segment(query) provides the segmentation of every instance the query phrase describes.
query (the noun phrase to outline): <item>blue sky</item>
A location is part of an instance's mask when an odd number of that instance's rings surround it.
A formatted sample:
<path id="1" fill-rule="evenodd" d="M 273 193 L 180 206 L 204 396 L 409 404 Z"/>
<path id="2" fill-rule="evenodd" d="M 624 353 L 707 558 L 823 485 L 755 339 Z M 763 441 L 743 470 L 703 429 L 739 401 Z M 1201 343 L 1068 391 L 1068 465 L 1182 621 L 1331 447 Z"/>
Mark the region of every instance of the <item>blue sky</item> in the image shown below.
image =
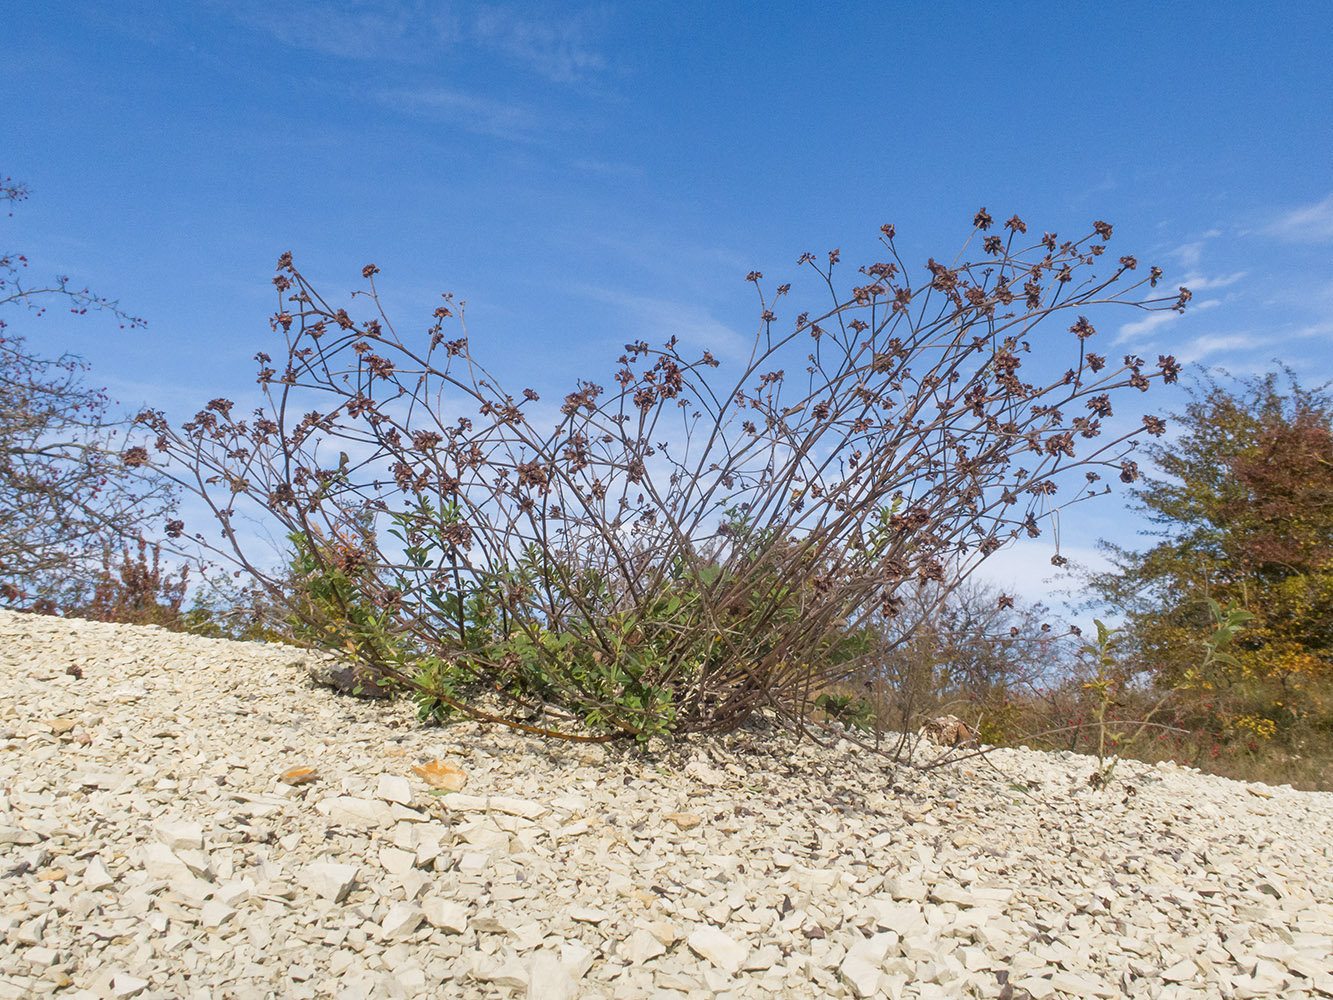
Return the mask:
<path id="1" fill-rule="evenodd" d="M 147 330 L 123 331 L 103 317 L 6 315 L 12 330 L 47 352 L 77 351 L 128 409 L 148 402 L 181 416 L 215 395 L 252 398 L 254 352 L 274 349 L 272 272 L 281 251 L 335 298 L 358 286 L 362 264 L 378 264 L 380 293 L 401 329 L 424 328 L 442 290 L 467 300 L 471 346 L 513 384 L 567 392 L 576 376 L 608 375 L 624 342 L 678 335 L 720 346 L 748 343 L 758 319 L 748 271 L 797 282 L 797 257 L 838 247 L 851 267 L 877 259 L 878 226 L 895 223 L 906 258 L 953 257 L 978 207 L 1071 237 L 1100 218 L 1116 225 L 1112 250 L 1158 264 L 1196 295 L 1186 316 L 1123 314 L 1101 333 L 1107 353 L 1163 354 L 1245 375 L 1288 362 L 1307 385 L 1333 375 L 1333 140 L 1328 8 L 1322 3 L 901 4 L 534 4 L 194 2 L 128 3 L 2 4 L 0 82 L 7 97 L 0 172 L 29 185 L 33 196 L 0 225 L 0 247 L 28 255 L 32 280 L 63 272 L 149 320 Z M 1068 512 L 1061 541 L 1076 559 L 1100 536 L 1132 541 L 1134 524 L 1114 498 Z M 1035 597 L 1050 569 L 1044 544 L 1000 556 L 992 573 Z M 1180 406 L 1183 394 L 1157 391 L 1153 410 Z"/>

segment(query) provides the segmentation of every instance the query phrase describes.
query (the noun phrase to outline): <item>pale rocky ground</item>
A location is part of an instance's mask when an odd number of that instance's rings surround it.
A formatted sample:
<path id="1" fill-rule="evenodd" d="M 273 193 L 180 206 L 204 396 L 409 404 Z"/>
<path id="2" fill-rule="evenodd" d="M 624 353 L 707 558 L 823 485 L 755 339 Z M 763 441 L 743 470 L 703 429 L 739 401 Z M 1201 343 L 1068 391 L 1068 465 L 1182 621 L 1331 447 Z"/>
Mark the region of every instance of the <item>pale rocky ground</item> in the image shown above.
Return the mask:
<path id="1" fill-rule="evenodd" d="M 648 758 L 588 745 L 554 744 L 490 726 L 420 727 L 409 703 L 360 702 L 311 685 L 297 650 L 169 634 L 162 630 L 0 614 L 0 997 L 132 998 L 507 997 L 1298 997 L 1333 996 L 1333 795 L 1233 782 L 1174 767 L 1121 763 L 1108 790 L 1089 789 L 1090 758 L 1004 749 L 931 771 L 897 767 L 845 743 L 827 749 L 761 730 L 681 744 Z M 412 765 L 454 764 L 470 776 L 462 794 L 434 795 Z M 278 776 L 297 765 L 316 768 L 317 779 L 293 787 Z"/>

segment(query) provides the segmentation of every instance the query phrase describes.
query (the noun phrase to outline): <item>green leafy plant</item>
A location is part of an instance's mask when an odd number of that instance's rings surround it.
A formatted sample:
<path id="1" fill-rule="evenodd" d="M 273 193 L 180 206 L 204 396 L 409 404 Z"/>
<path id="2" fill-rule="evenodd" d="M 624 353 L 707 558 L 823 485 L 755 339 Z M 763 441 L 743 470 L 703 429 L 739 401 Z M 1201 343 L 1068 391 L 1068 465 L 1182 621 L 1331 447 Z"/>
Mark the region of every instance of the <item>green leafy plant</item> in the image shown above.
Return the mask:
<path id="1" fill-rule="evenodd" d="M 1166 692 L 1140 718 L 1125 721 L 1109 718 L 1113 709 L 1123 704 L 1119 699 L 1123 692 L 1124 680 L 1112 648 L 1124 629 L 1108 629 L 1101 620 L 1095 620 L 1097 639 L 1081 647 L 1081 652 L 1092 659 L 1096 673 L 1082 685 L 1093 697 L 1093 723 L 1097 738 L 1097 769 L 1088 782 L 1094 787 L 1104 787 L 1110 783 L 1117 763 L 1125 751 L 1134 747 L 1143 737 L 1164 705 L 1177 691 L 1187 689 L 1216 664 L 1236 661 L 1227 650 L 1235 637 L 1255 615 L 1231 605 L 1225 609 L 1210 597 L 1208 604 L 1214 627 L 1209 636 L 1202 641 L 1202 657 L 1197 667 L 1188 672 L 1175 689 Z"/>
<path id="2" fill-rule="evenodd" d="M 848 728 L 867 732 L 875 721 L 874 707 L 868 700 L 850 695 L 825 692 L 815 699 L 815 706 L 825 712 L 828 717 L 844 724 Z"/>
<path id="3" fill-rule="evenodd" d="M 1110 629 L 1098 618 L 1094 622 L 1097 632 L 1097 641 L 1081 646 L 1081 653 L 1094 658 L 1095 675 L 1082 686 L 1094 696 L 1094 713 L 1097 738 L 1097 769 L 1089 783 L 1094 787 L 1102 787 L 1109 783 L 1119 757 L 1113 754 L 1108 757 L 1108 747 L 1118 751 L 1122 735 L 1120 729 L 1107 726 L 1107 713 L 1116 703 L 1116 696 L 1119 683 L 1113 674 L 1117 662 L 1111 651 L 1114 641 L 1122 629 Z"/>

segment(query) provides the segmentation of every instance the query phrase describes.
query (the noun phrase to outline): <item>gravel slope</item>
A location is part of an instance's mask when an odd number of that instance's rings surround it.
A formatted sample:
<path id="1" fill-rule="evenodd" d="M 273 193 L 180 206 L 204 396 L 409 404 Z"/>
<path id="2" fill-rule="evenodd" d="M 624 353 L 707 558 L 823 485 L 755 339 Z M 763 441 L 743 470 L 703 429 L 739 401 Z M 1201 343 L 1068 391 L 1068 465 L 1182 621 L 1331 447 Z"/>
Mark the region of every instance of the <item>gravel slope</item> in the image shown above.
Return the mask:
<path id="1" fill-rule="evenodd" d="M 763 731 L 683 744 L 647 760 L 594 746 L 548 743 L 490 726 L 418 727 L 410 705 L 361 702 L 311 685 L 299 651 L 119 626 L 0 613 L 0 999 L 51 994 L 67 998 L 462 997 L 1218 997 L 1333 996 L 1333 795 L 1239 783 L 1173 767 L 1122 763 L 1109 790 L 1086 788 L 1093 761 L 1073 755 L 1004 750 L 928 772 L 897 768 L 845 744 L 824 749 Z M 467 772 L 462 793 L 434 795 L 418 767 L 439 761 Z M 314 769 L 292 785 L 280 777 L 298 766 Z"/>

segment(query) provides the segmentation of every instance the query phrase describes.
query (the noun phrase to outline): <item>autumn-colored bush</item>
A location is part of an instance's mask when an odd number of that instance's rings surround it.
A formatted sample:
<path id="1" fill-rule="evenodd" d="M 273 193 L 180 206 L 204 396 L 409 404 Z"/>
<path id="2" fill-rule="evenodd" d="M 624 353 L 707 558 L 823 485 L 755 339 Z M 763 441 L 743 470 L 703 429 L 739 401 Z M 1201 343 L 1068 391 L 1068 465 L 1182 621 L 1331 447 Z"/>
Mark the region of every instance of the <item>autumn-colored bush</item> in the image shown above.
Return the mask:
<path id="1" fill-rule="evenodd" d="M 161 626 L 176 630 L 183 629 L 181 608 L 188 590 L 189 566 L 183 566 L 173 569 L 163 566 L 161 544 L 150 544 L 140 535 L 133 551 L 127 546 L 104 550 L 101 569 L 68 591 L 59 605 L 39 606 L 36 610 L 99 621 Z"/>
<path id="2" fill-rule="evenodd" d="M 1288 371 L 1285 393 L 1276 373 L 1228 387 L 1210 381 L 1201 385 L 1179 420 L 1185 431 L 1173 443 L 1148 450 L 1161 473 L 1148 472 L 1133 494 L 1144 513 L 1159 526 L 1158 544 L 1143 552 L 1111 547 L 1115 568 L 1089 580 L 1102 602 L 1124 609 L 1129 656 L 1159 691 L 1180 690 L 1188 727 L 1211 734 L 1219 746 L 1272 747 L 1275 755 L 1299 733 L 1318 732 L 1333 724 L 1327 693 L 1333 684 L 1333 400 L 1322 390 L 1303 390 Z M 1191 654 L 1200 633 L 1208 627 L 1209 601 L 1233 605 L 1251 615 L 1230 656 L 1201 668 Z"/>

